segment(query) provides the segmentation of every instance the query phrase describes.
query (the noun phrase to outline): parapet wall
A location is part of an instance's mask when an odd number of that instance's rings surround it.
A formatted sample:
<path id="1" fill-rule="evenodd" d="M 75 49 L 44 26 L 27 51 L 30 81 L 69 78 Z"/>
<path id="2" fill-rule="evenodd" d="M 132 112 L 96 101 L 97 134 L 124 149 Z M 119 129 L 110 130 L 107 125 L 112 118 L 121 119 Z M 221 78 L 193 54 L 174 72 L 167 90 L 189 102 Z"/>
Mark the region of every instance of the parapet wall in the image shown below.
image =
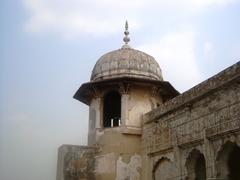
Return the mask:
<path id="1" fill-rule="evenodd" d="M 154 120 L 167 113 L 170 113 L 175 110 L 182 107 L 183 106 L 189 106 L 191 103 L 200 99 L 204 96 L 206 96 L 215 91 L 223 86 L 226 86 L 233 81 L 240 78 L 240 62 L 237 62 L 237 63 L 226 69 L 222 71 L 216 75 L 199 84 L 178 96 L 168 101 L 162 106 L 148 113 L 143 117 L 144 123 L 148 123 Z"/>
<path id="2" fill-rule="evenodd" d="M 148 169 L 142 172 L 142 179 L 149 179 L 160 176 L 170 180 L 191 179 L 191 172 L 187 168 L 189 164 L 187 160 L 191 159 L 192 152 L 199 152 L 205 159 L 206 163 L 206 175 L 207 179 L 214 178 L 224 179 L 226 177 L 221 175 L 221 170 L 217 165 L 216 161 L 220 151 L 225 144 L 230 142 L 240 146 L 240 64 L 239 62 L 225 70 L 178 96 L 172 99 L 156 109 L 144 115 L 143 120 L 144 121 L 141 142 L 141 148 L 143 156 L 143 162 L 142 169 Z"/>
<path id="3" fill-rule="evenodd" d="M 86 146 L 70 145 L 62 145 L 58 150 L 58 159 L 57 176 L 57 180 L 62 180 L 83 179 L 89 179 L 93 180 L 95 179 L 94 174 L 94 170 L 95 158 L 94 160 L 95 152 L 95 148 Z"/>

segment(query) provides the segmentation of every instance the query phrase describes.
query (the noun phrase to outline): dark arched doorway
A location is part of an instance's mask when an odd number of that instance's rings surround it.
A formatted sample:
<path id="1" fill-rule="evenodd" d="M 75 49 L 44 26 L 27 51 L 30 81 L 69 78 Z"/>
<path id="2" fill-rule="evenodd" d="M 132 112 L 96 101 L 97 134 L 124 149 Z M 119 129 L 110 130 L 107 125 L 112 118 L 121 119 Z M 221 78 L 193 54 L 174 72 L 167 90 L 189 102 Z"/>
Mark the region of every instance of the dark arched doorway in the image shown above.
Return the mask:
<path id="1" fill-rule="evenodd" d="M 187 159 L 186 164 L 188 180 L 206 180 L 206 165 L 204 156 L 199 150 L 193 149 L 195 150 L 192 150 Z"/>
<path id="2" fill-rule="evenodd" d="M 229 175 L 229 180 L 240 180 L 240 148 L 235 144 L 231 152 L 230 153 L 228 163 L 229 173 L 228 177 Z"/>
<path id="3" fill-rule="evenodd" d="M 104 127 L 108 127 L 119 126 L 120 125 L 121 115 L 121 96 L 118 92 L 114 91 L 110 91 L 112 92 L 107 93 L 104 97 L 103 115 L 103 125 Z"/>
<path id="4" fill-rule="evenodd" d="M 240 148 L 236 143 L 230 142 L 228 142 L 224 144 L 218 154 L 217 159 L 216 166 L 217 164 L 217 177 L 220 178 L 231 180 L 240 180 Z"/>

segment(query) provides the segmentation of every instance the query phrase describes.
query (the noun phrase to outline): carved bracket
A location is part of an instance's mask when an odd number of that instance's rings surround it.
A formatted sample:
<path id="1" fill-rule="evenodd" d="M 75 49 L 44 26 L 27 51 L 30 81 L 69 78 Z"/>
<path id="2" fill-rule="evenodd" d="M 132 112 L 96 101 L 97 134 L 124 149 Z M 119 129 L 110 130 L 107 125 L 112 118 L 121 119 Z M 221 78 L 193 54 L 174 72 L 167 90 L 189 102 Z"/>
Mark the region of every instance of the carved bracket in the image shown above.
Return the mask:
<path id="1" fill-rule="evenodd" d="M 151 91 L 151 95 L 152 97 L 156 97 L 159 93 L 159 87 L 155 86 L 152 86 Z"/>
<path id="2" fill-rule="evenodd" d="M 161 86 L 152 86 L 151 91 L 152 98 L 153 97 L 155 97 L 159 95 L 160 94 L 164 95 L 162 94 L 164 94 L 163 88 L 162 90 Z"/>
<path id="3" fill-rule="evenodd" d="M 94 98 L 97 98 L 102 96 L 101 89 L 97 87 L 93 86 L 91 88 L 93 95 Z"/>
<path id="4" fill-rule="evenodd" d="M 128 94 L 130 89 L 130 84 L 129 83 L 125 83 L 122 82 L 120 83 L 119 84 L 120 93 L 122 94 Z"/>

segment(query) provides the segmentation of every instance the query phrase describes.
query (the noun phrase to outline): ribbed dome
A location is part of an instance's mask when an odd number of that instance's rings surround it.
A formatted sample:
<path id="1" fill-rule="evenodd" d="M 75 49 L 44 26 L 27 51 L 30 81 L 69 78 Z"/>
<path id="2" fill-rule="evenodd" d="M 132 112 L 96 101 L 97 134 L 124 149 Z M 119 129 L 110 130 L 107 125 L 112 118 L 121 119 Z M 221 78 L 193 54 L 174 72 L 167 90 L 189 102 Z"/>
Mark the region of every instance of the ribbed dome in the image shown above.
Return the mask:
<path id="1" fill-rule="evenodd" d="M 104 55 L 98 60 L 93 69 L 91 77 L 91 81 L 95 81 L 113 78 L 124 77 L 144 78 L 145 79 L 158 80 L 162 81 L 163 80 L 161 70 L 158 64 L 153 57 L 143 52 L 136 50 L 133 49 L 129 47 L 126 47 L 122 46 L 124 47 L 118 50 L 112 51 Z"/>

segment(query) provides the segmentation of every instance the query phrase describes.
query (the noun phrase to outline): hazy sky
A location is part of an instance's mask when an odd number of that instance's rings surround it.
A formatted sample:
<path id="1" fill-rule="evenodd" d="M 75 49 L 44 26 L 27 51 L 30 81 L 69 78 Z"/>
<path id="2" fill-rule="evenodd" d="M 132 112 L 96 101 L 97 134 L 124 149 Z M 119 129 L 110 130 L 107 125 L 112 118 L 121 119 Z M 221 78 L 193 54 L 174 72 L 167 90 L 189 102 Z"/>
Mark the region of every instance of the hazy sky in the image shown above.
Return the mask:
<path id="1" fill-rule="evenodd" d="M 0 18 L 1 22 L 0 37 L 0 180 L 54 180 L 56 175 L 57 149 L 61 144 L 86 144 L 87 140 L 88 118 L 88 107 L 71 98 L 81 84 L 88 81 L 93 67 L 98 58 L 106 52 L 120 48 L 123 44 L 122 40 L 125 20 L 128 19 L 129 25 L 131 47 L 144 51 L 149 54 L 154 56 L 162 68 L 164 79 L 170 82 L 177 89 L 182 92 L 188 89 L 238 61 L 240 56 L 240 2 L 235 0 L 120 0 L 13 0 L 0 0 Z"/>

